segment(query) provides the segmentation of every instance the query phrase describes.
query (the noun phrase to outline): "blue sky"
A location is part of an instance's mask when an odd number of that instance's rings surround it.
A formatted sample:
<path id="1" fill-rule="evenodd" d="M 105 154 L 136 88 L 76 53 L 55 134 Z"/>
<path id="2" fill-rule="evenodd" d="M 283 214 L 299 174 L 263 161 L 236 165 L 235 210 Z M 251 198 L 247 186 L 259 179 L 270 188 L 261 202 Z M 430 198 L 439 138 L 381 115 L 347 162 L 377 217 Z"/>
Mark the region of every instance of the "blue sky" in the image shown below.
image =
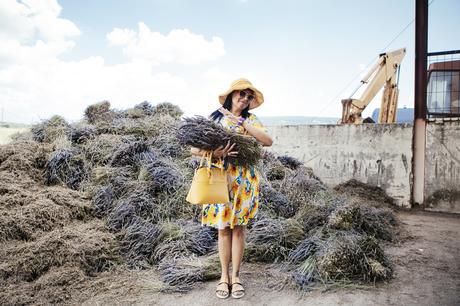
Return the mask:
<path id="1" fill-rule="evenodd" d="M 375 60 L 380 52 L 406 47 L 408 51 L 401 70 L 399 105 L 411 107 L 413 103 L 414 55 L 414 23 L 386 49 L 387 44 L 407 25 L 414 19 L 415 1 L 405 0 L 296 1 L 242 0 L 96 1 L 83 0 L 78 1 L 30 0 L 18 2 L 13 0 L 0 3 L 0 42 L 4 51 L 0 51 L 0 107 L 4 107 L 6 120 L 27 123 L 59 114 L 70 120 L 78 120 L 87 105 L 103 100 L 109 100 L 115 108 L 127 108 L 145 100 L 155 103 L 167 100 L 179 105 L 188 115 L 197 114 L 206 115 L 219 106 L 216 95 L 226 90 L 232 80 L 239 77 L 247 77 L 264 93 L 266 102 L 253 112 L 261 116 L 294 115 L 339 117 L 341 113 L 341 99 L 346 98 L 359 83 L 359 76 L 367 72 L 368 64 Z M 460 0 L 434 0 L 430 7 L 429 51 L 460 49 L 459 31 L 460 27 Z M 379 104 L 378 96 L 366 110 L 369 115 Z"/>

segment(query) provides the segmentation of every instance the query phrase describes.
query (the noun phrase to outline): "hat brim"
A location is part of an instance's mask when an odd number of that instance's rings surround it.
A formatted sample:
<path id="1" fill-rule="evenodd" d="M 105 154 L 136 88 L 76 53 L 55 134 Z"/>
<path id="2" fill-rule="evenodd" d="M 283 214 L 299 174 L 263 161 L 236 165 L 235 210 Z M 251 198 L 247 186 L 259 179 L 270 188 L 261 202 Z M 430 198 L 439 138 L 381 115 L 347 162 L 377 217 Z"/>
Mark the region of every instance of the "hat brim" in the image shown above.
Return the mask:
<path id="1" fill-rule="evenodd" d="M 229 94 L 236 90 L 243 90 L 248 89 L 252 90 L 255 94 L 255 98 L 250 104 L 249 109 L 253 109 L 260 106 L 264 102 L 264 98 L 262 93 L 257 89 L 254 86 L 246 84 L 238 84 L 234 86 L 233 86 L 223 94 L 219 95 L 219 102 L 223 105 L 226 99 Z"/>

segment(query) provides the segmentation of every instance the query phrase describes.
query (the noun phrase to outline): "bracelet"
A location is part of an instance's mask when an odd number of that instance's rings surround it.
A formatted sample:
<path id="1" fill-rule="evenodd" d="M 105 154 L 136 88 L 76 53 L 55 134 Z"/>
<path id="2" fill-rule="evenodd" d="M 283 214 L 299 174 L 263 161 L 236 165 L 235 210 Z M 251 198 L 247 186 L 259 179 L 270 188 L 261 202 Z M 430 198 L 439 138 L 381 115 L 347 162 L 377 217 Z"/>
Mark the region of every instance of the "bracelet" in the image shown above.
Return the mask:
<path id="1" fill-rule="evenodd" d="M 237 122 L 237 125 L 240 126 L 242 125 L 245 120 L 245 118 L 241 117 L 240 117 Z"/>

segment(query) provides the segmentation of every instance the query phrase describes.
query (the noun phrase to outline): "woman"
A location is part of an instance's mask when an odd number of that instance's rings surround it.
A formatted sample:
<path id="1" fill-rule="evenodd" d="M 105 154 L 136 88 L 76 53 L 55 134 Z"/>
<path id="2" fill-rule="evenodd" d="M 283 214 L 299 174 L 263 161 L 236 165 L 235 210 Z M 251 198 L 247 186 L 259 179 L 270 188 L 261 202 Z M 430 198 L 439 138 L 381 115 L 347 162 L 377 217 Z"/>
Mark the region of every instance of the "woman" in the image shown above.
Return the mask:
<path id="1" fill-rule="evenodd" d="M 225 164 L 228 175 L 230 202 L 226 203 L 203 205 L 202 224 L 218 228 L 218 243 L 219 255 L 222 271 L 221 278 L 216 290 L 217 298 L 227 298 L 230 294 L 235 298 L 241 298 L 244 294 L 244 288 L 239 277 L 245 242 L 245 228 L 249 220 L 257 214 L 259 200 L 259 173 L 253 166 L 247 167 Z M 256 116 L 248 111 L 261 105 L 264 101 L 262 93 L 258 90 L 246 79 L 238 79 L 232 83 L 230 89 L 218 97 L 223 107 L 211 114 L 210 118 L 225 127 L 236 132 L 252 136 L 265 146 L 272 146 L 272 140 L 266 129 L 259 121 Z M 214 157 L 223 159 L 227 156 L 235 156 L 239 153 L 233 150 L 234 144 L 228 143 L 225 147 L 221 147 L 213 152 Z M 205 152 L 193 147 L 191 153 L 200 157 Z M 225 167 L 221 160 L 212 164 L 217 167 Z M 232 265 L 232 275 L 229 277 L 229 265 L 231 259 Z"/>

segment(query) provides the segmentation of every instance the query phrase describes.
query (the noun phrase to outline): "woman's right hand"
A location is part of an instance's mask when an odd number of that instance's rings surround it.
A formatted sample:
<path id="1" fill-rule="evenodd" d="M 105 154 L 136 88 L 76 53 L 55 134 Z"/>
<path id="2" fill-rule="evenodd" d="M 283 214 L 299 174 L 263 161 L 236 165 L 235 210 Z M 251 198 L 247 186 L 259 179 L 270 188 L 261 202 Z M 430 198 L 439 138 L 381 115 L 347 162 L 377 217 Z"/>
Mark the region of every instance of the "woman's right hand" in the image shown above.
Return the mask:
<path id="1" fill-rule="evenodd" d="M 219 148 L 213 151 L 213 156 L 217 158 L 224 158 L 227 156 L 231 156 L 233 157 L 237 155 L 239 153 L 236 151 L 232 151 L 235 145 L 235 143 L 234 143 L 230 145 L 230 141 L 229 140 L 227 144 L 224 148 L 224 146 L 220 146 Z"/>

